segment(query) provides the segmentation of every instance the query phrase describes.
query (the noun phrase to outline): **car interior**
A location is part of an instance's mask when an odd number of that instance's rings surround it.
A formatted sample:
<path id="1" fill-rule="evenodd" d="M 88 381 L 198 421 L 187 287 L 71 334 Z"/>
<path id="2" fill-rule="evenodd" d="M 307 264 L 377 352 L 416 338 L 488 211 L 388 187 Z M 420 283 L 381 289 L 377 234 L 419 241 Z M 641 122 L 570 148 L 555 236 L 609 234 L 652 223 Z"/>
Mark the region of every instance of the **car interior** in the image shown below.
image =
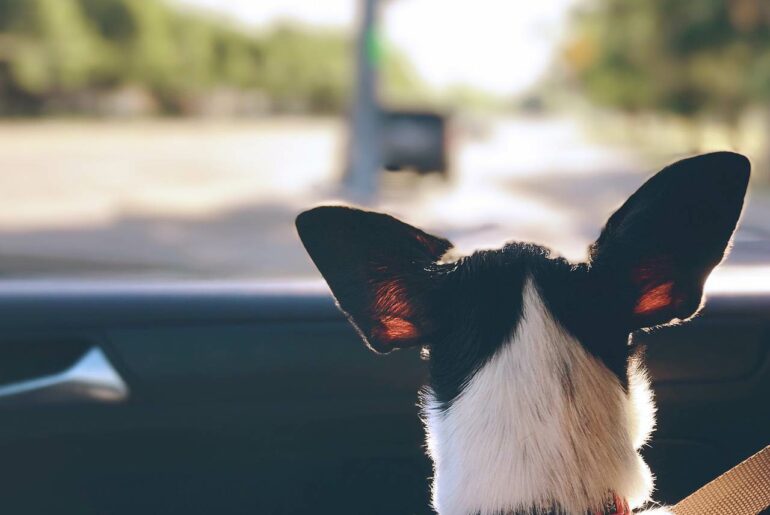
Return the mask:
<path id="1" fill-rule="evenodd" d="M 327 292 L 312 283 L 282 287 L 188 285 L 163 289 L 117 284 L 90 288 L 74 285 L 62 290 L 10 288 L 0 294 L 2 313 L 2 384 L 20 384 L 70 369 L 95 348 L 105 353 L 104 368 L 111 368 L 125 384 L 128 398 L 116 399 L 78 386 L 60 395 L 0 394 L 4 422 L 0 430 L 3 458 L 2 501 L 10 513 L 353 513 L 365 506 L 368 513 L 426 513 L 431 467 L 426 455 L 415 398 L 426 371 L 418 352 L 402 351 L 383 359 L 366 350 Z M 686 325 L 635 336 L 644 341 L 658 407 L 658 428 L 644 455 L 657 477 L 656 499 L 673 504 L 764 446 L 770 424 L 770 371 L 767 354 L 769 295 L 712 294 L 703 315 Z"/>
<path id="2" fill-rule="evenodd" d="M 707 284 L 705 309 L 691 322 L 633 334 L 645 353 L 657 407 L 657 430 L 641 452 L 656 477 L 654 501 L 673 505 L 770 443 L 770 117 L 770 11 L 760 0 L 633 3 L 616 0 L 533 2 L 410 0 L 174 0 L 0 0 L 0 347 L 0 515 L 241 514 L 431 514 L 430 466 L 418 401 L 428 370 L 418 348 L 381 357 L 366 349 L 301 246 L 293 222 L 295 215 L 322 202 L 352 204 L 396 214 L 471 248 L 513 239 L 548 243 L 570 256 L 583 254 L 604 220 L 651 172 L 684 155 L 729 148 L 749 155 L 753 165 L 750 195 L 730 256 Z"/>

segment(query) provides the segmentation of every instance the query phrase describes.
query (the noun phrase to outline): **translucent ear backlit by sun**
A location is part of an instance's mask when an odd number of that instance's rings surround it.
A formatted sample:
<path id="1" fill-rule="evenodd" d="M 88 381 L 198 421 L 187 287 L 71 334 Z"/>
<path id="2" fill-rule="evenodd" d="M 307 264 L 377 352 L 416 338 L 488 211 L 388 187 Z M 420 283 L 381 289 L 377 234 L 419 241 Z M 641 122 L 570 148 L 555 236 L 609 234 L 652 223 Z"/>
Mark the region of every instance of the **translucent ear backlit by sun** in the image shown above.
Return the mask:
<path id="1" fill-rule="evenodd" d="M 372 316 L 374 323 L 372 328 L 373 336 L 382 341 L 391 343 L 413 340 L 420 336 L 418 329 L 410 319 L 414 316 L 414 310 L 411 304 L 405 287 L 402 282 L 397 279 L 391 279 L 380 283 L 376 288 Z"/>
<path id="2" fill-rule="evenodd" d="M 379 324 L 374 330 L 378 332 L 377 337 L 382 340 L 389 341 L 411 340 L 418 336 L 418 332 L 414 324 L 401 317 L 386 316 L 380 319 Z"/>
<path id="3" fill-rule="evenodd" d="M 670 306 L 675 302 L 672 295 L 674 282 L 666 282 L 650 289 L 643 294 L 638 300 L 634 308 L 634 313 L 638 315 L 648 315 Z"/>

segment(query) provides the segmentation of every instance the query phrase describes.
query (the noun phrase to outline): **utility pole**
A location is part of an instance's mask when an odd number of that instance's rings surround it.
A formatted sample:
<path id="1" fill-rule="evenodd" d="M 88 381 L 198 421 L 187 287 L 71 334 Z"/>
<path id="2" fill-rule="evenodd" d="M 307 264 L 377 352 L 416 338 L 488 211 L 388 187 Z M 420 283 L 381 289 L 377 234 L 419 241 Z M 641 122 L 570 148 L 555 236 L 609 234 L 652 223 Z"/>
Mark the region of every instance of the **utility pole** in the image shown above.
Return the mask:
<path id="1" fill-rule="evenodd" d="M 380 148 L 381 118 L 377 95 L 377 62 L 379 52 L 376 29 L 378 0 L 360 0 L 360 15 L 356 46 L 356 65 L 353 102 L 351 108 L 349 125 L 347 167 L 344 177 L 344 187 L 357 199 L 363 201 L 372 199 L 377 193 L 378 176 L 382 163 Z"/>

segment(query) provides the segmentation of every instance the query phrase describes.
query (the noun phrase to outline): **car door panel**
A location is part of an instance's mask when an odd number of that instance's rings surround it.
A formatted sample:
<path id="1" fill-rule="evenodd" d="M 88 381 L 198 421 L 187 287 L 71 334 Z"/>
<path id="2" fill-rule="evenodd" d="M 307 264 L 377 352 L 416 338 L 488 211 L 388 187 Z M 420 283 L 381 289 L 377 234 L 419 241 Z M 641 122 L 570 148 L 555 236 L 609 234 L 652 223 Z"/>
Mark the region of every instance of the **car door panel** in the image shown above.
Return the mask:
<path id="1" fill-rule="evenodd" d="M 89 349 L 100 347 L 131 390 L 125 402 L 94 402 L 0 406 L 0 503 L 18 513 L 428 513 L 430 465 L 424 453 L 424 438 L 417 407 L 417 393 L 426 378 L 426 368 L 417 351 L 402 351 L 383 357 L 369 352 L 323 290 L 238 285 L 149 287 L 116 285 L 94 288 L 16 288 L 0 294 L 0 355 L 10 362 L 30 361 L 25 346 L 34 354 L 51 353 L 45 365 L 24 365 L 27 377 L 63 367 Z M 701 317 L 689 325 L 637 336 L 645 342 L 659 407 L 659 429 L 645 453 L 659 480 L 656 498 L 671 503 L 767 443 L 769 378 L 767 358 L 767 329 L 761 315 L 770 304 L 763 295 L 747 299 L 715 298 Z M 18 381 L 24 374 L 1 375 L 4 381 Z"/>

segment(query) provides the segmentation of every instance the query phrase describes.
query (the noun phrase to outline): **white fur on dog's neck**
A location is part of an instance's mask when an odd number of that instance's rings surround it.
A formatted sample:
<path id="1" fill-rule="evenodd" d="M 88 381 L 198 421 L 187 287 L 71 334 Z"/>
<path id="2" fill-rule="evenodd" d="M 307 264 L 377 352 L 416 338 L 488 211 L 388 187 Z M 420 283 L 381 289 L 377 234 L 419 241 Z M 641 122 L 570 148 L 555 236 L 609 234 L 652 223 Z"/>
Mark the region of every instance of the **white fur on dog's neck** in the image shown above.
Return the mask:
<path id="1" fill-rule="evenodd" d="M 522 317 L 514 336 L 478 371 L 448 409 L 442 412 L 429 396 L 425 409 L 429 451 L 434 463 L 433 504 L 440 515 L 495 514 L 541 508 L 545 511 L 556 504 L 568 513 L 585 514 L 587 509 L 600 506 L 610 492 L 615 492 L 636 507 L 648 499 L 652 489 L 652 476 L 637 452 L 654 426 L 654 409 L 644 373 L 633 366 L 630 372 L 629 393 L 624 391 L 617 377 L 554 320 L 530 279 L 524 288 Z"/>

